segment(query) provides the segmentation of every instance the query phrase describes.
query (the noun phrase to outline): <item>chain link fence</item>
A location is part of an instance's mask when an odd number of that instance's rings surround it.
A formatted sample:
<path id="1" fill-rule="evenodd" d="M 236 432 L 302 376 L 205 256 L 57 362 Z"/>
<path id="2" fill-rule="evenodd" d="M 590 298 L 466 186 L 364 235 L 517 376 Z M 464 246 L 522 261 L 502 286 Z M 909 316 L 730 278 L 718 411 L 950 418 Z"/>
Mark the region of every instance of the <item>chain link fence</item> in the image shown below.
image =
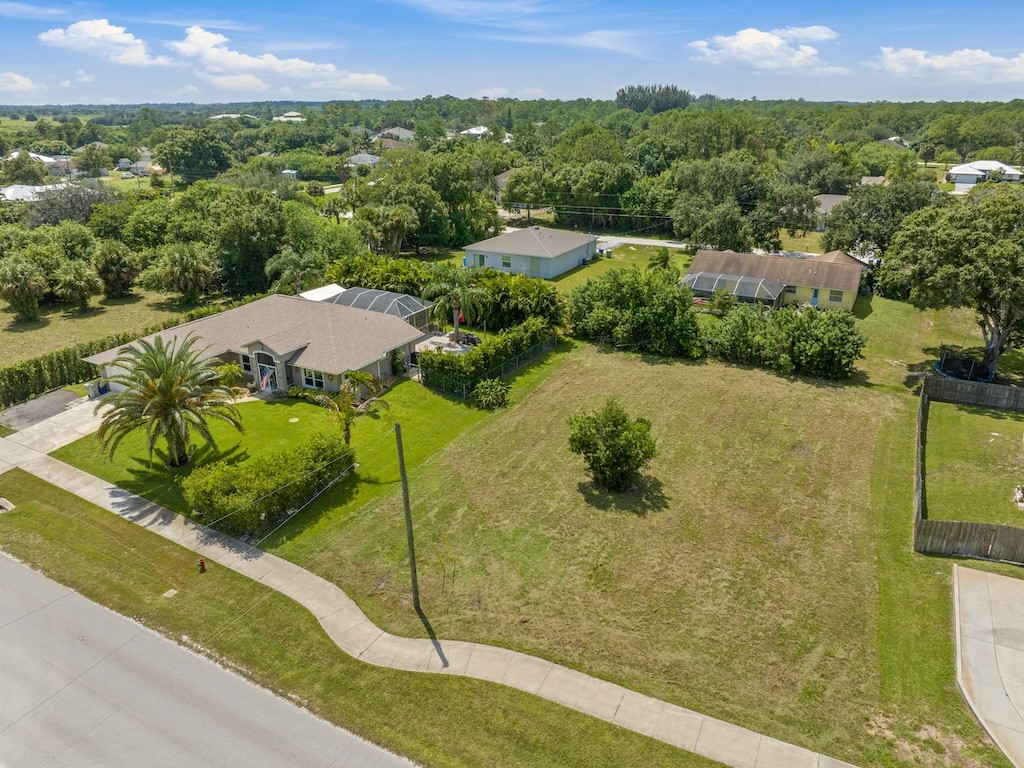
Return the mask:
<path id="1" fill-rule="evenodd" d="M 471 395 L 477 384 L 486 379 L 507 377 L 525 365 L 554 350 L 557 345 L 558 339 L 557 335 L 552 335 L 547 339 L 527 349 L 469 381 L 457 380 L 420 368 L 420 381 L 425 385 L 435 390 L 465 399 Z"/>

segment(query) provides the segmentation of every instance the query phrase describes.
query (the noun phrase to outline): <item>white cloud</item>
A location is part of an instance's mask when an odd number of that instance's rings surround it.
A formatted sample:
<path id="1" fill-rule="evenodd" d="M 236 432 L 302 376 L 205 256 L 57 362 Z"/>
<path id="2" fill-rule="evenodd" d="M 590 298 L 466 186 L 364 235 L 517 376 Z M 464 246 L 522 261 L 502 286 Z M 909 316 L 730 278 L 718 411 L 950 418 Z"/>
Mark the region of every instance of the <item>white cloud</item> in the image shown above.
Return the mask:
<path id="1" fill-rule="evenodd" d="M 962 49 L 946 54 L 930 54 L 919 49 L 882 47 L 880 55 L 869 64 L 893 76 L 910 78 L 923 77 L 950 81 L 987 84 L 998 83 L 1024 83 L 1024 52 L 1011 58 L 994 55 L 987 51 L 978 49 Z"/>
<path id="2" fill-rule="evenodd" d="M 476 23 L 507 23 L 510 18 L 528 16 L 540 13 L 545 5 L 538 0 L 403 0 L 408 4 L 441 16 Z"/>
<path id="3" fill-rule="evenodd" d="M 814 25 L 805 27 L 789 27 L 771 30 L 770 33 L 775 35 L 785 40 L 824 41 L 830 41 L 838 38 L 838 33 L 827 26 L 819 25 Z"/>
<path id="4" fill-rule="evenodd" d="M 75 75 L 75 81 L 81 83 L 89 83 L 94 82 L 96 78 L 94 74 L 89 73 L 82 69 L 77 69 Z"/>
<path id="5" fill-rule="evenodd" d="M 168 58 L 163 56 L 151 56 L 145 42 L 127 31 L 124 27 L 113 25 L 106 19 L 95 19 L 76 22 L 64 29 L 57 28 L 41 33 L 38 37 L 42 42 L 53 46 L 90 54 L 114 63 L 136 66 L 165 65 L 174 63 Z"/>
<path id="6" fill-rule="evenodd" d="M 252 91 L 270 88 L 264 78 L 276 76 L 310 81 L 303 87 L 308 90 L 383 91 L 397 88 L 384 75 L 373 73 L 357 73 L 344 71 L 330 63 L 318 63 L 299 58 L 282 58 L 270 53 L 253 55 L 234 50 L 228 46 L 229 38 L 197 26 L 187 28 L 185 39 L 168 44 L 179 54 L 196 62 L 200 76 L 221 88 Z"/>
<path id="7" fill-rule="evenodd" d="M 297 58 L 282 59 L 270 53 L 254 56 L 230 49 L 226 44 L 230 39 L 219 33 L 210 32 L 199 26 L 191 26 L 186 31 L 185 40 L 170 43 L 170 47 L 183 56 L 197 59 L 211 72 L 233 72 L 260 71 L 295 77 L 311 77 L 332 75 L 339 72 L 333 64 L 320 64 Z"/>
<path id="8" fill-rule="evenodd" d="M 483 39 L 522 44 L 535 44 L 594 49 L 640 56 L 644 53 L 644 47 L 638 40 L 642 33 L 617 30 L 595 30 L 573 35 L 505 34 L 483 34 L 478 36 Z"/>
<path id="9" fill-rule="evenodd" d="M 476 92 L 475 97 L 492 99 L 507 98 L 534 99 L 543 97 L 545 92 L 542 88 L 532 87 L 527 87 L 514 90 L 502 87 L 488 87 L 480 90 Z"/>
<path id="10" fill-rule="evenodd" d="M 0 2 L 0 16 L 12 18 L 33 19 L 42 19 L 40 20 L 59 18 L 65 15 L 66 12 L 60 8 L 43 6 L 17 2 Z"/>
<path id="11" fill-rule="evenodd" d="M 242 73 L 238 74 L 214 75 L 206 74 L 203 79 L 215 87 L 224 90 L 251 92 L 260 92 L 268 89 L 268 85 L 259 77 L 250 73 Z"/>
<path id="12" fill-rule="evenodd" d="M 29 77 L 12 72 L 0 72 L 0 92 L 9 93 L 29 93 L 41 91 L 46 87 L 32 81 Z"/>
<path id="13" fill-rule="evenodd" d="M 698 40 L 688 45 L 700 55 L 693 58 L 717 64 L 732 63 L 746 64 L 757 70 L 810 72 L 820 74 L 834 74 L 848 72 L 848 68 L 825 65 L 821 60 L 817 48 L 799 41 L 821 41 L 834 39 L 839 35 L 827 27 L 819 26 L 785 28 L 768 31 L 751 28 L 742 29 L 732 35 L 720 35 L 712 37 L 710 41 Z"/>

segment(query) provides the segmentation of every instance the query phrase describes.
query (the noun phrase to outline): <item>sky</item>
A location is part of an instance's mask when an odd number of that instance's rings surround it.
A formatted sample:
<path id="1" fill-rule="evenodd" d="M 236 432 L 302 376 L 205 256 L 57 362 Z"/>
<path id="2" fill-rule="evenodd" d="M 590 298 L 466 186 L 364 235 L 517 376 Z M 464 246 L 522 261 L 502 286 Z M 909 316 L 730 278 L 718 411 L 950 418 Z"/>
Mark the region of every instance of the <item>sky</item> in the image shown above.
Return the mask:
<path id="1" fill-rule="evenodd" d="M 410 99 L 425 96 L 612 99 L 621 85 L 671 83 L 695 93 L 737 98 L 872 101 L 952 100 L 1003 101 L 1024 97 L 1024 3 L 995 0 L 973 3 L 861 0 L 857 3 L 792 0 L 657 1 L 653 0 L 361 0 L 222 1 L 166 0 L 160 4 L 111 0 L 0 1 L 0 104 L 69 104 L 266 101 L 316 101 L 365 98 Z"/>

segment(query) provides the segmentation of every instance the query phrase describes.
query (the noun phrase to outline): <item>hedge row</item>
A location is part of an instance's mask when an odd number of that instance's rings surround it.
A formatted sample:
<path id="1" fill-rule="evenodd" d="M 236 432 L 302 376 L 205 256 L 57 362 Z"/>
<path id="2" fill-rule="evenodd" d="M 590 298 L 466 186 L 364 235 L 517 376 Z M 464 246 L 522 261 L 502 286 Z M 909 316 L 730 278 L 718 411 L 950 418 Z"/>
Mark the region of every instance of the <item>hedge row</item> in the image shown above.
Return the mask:
<path id="1" fill-rule="evenodd" d="M 198 468 L 182 481 L 184 496 L 191 509 L 202 514 L 209 523 L 218 522 L 219 527 L 249 533 L 266 529 L 284 513 L 305 503 L 354 464 L 354 453 L 339 435 L 320 432 L 301 445 L 263 457 L 253 458 L 241 464 L 222 461 Z"/>
<path id="2" fill-rule="evenodd" d="M 495 370 L 519 354 L 551 337 L 551 330 L 541 318 L 532 317 L 521 324 L 486 339 L 469 351 L 462 354 L 451 354 L 440 351 L 428 351 L 420 353 L 418 357 L 421 379 L 425 384 L 442 386 L 446 388 L 459 387 L 470 389 L 479 381 L 490 376 L 500 375 Z"/>
<path id="3" fill-rule="evenodd" d="M 241 299 L 226 306 L 204 306 L 189 311 L 178 317 L 136 332 L 117 334 L 92 341 L 79 343 L 24 361 L 0 367 L 0 407 L 5 407 L 28 399 L 53 389 L 95 378 L 98 374 L 95 366 L 82 360 L 83 358 L 162 330 L 239 306 L 261 297 L 253 296 Z"/>

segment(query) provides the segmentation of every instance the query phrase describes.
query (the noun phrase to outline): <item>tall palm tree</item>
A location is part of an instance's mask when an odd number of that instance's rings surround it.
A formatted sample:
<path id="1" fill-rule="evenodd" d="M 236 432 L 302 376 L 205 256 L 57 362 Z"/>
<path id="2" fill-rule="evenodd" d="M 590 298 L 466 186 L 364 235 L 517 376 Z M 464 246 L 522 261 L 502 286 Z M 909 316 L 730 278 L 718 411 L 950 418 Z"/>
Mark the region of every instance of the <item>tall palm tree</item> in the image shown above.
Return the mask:
<path id="1" fill-rule="evenodd" d="M 300 253 L 287 247 L 267 261 L 265 271 L 268 278 L 278 277 L 272 287 L 273 291 L 280 292 L 290 284 L 293 288 L 296 295 L 302 292 L 304 281 L 307 285 L 311 283 L 316 284 L 321 281 L 326 264 L 326 260 L 323 255 L 317 252 Z"/>
<path id="2" fill-rule="evenodd" d="M 162 438 L 166 441 L 169 467 L 182 467 L 190 460 L 191 439 L 193 432 L 216 450 L 216 445 L 207 421 L 211 418 L 219 419 L 243 432 L 240 416 L 232 401 L 235 391 L 216 382 L 218 375 L 212 360 L 200 361 L 200 350 L 195 348 L 197 338 L 190 335 L 178 344 L 176 339 L 168 344 L 159 336 L 152 342 L 142 339 L 123 349 L 111 365 L 125 372 L 108 378 L 109 382 L 125 388 L 113 395 L 111 409 L 104 415 L 98 434 L 103 449 L 112 458 L 123 438 L 138 430 L 145 430 L 150 463 L 157 441 Z"/>
<path id="3" fill-rule="evenodd" d="M 451 265 L 439 267 L 432 280 L 424 287 L 423 298 L 434 302 L 432 312 L 436 318 L 444 319 L 450 312 L 453 319 L 455 344 L 460 342 L 460 317 L 470 321 L 482 312 L 489 299 L 488 291 L 470 283 L 466 269 Z"/>
<path id="4" fill-rule="evenodd" d="M 378 398 L 383 390 L 383 383 L 371 374 L 353 371 L 348 371 L 343 375 L 339 392 L 319 394 L 315 399 L 318 404 L 331 410 L 343 434 L 346 446 L 350 445 L 352 425 L 358 417 L 378 409 L 388 409 L 388 403 Z M 364 389 L 368 396 L 364 401 L 362 395 Z"/>

